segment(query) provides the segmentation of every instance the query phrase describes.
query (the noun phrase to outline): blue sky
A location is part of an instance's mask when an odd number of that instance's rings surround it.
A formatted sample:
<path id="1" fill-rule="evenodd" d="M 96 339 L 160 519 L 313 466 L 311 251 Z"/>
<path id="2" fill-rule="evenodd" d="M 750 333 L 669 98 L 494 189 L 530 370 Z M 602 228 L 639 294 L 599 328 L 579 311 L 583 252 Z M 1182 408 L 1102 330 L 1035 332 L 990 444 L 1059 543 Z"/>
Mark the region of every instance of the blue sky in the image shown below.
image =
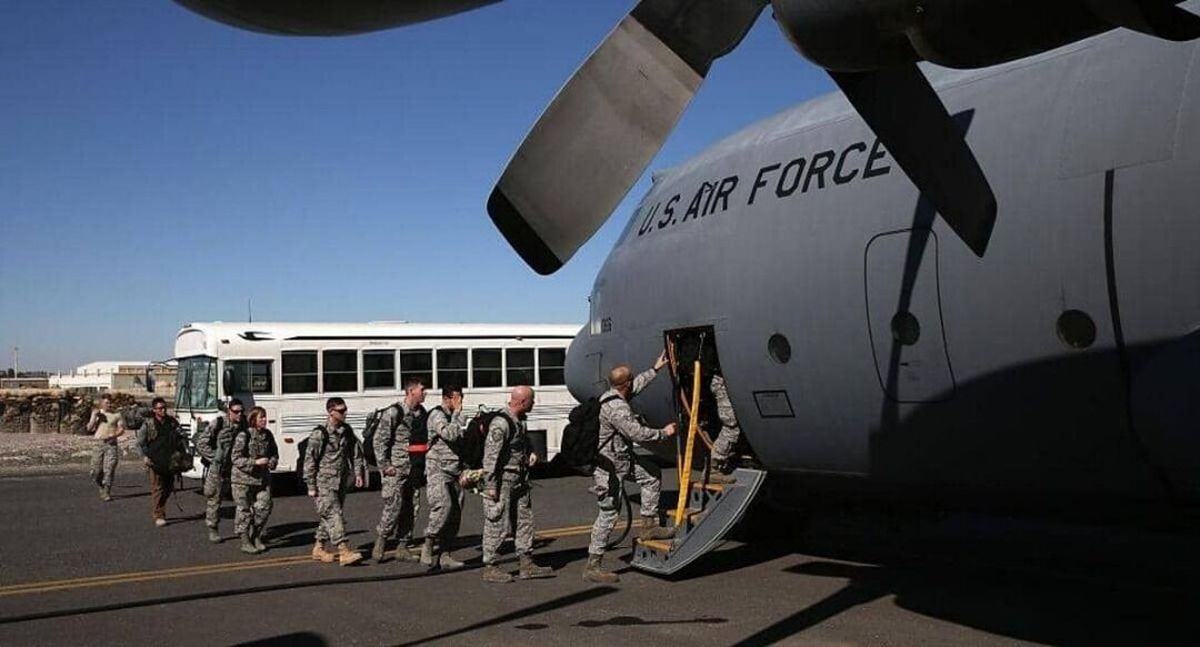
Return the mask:
<path id="1" fill-rule="evenodd" d="M 441 21 L 349 38 L 281 38 L 235 30 L 189 13 L 168 0 L 51 1 L 7 0 L 0 7 L 0 366 L 10 366 L 12 346 L 21 346 L 21 368 L 63 369 L 98 359 L 167 359 L 178 327 L 189 321 L 243 320 L 251 298 L 256 320 L 364 321 L 369 320 L 545 322 L 584 323 L 592 279 L 649 182 L 644 177 L 607 224 L 564 269 L 549 277 L 537 276 L 512 252 L 485 215 L 486 198 L 509 157 L 558 88 L 634 2 L 513 0 Z M 793 52 L 766 12 L 740 48 L 719 62 L 651 169 L 673 166 L 748 123 L 833 88 L 823 73 Z"/>

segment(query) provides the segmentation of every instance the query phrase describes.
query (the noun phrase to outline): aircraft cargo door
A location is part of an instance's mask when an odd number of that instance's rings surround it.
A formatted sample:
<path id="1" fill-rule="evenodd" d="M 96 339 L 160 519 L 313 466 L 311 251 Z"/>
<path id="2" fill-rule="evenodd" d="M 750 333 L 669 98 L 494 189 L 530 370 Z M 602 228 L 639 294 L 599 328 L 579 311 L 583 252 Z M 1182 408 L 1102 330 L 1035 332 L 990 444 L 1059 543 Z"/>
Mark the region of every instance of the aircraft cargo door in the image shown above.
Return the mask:
<path id="1" fill-rule="evenodd" d="M 931 402 L 948 399 L 954 395 L 954 381 L 945 345 L 939 292 L 937 236 L 930 230 L 918 229 L 879 234 L 868 243 L 865 254 L 866 297 L 871 343 L 880 385 L 890 399 L 900 402 Z"/>

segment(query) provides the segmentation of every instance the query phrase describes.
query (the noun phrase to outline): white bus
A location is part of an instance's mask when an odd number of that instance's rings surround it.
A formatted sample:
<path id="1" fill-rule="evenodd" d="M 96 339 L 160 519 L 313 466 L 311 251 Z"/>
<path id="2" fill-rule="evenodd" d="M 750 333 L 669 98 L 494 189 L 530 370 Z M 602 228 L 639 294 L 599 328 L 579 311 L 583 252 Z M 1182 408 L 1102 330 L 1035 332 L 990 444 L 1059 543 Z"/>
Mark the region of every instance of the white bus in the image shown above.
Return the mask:
<path id="1" fill-rule="evenodd" d="M 256 405 L 264 408 L 280 449 L 279 472 L 296 472 L 301 446 L 315 426 L 326 419 L 324 405 L 327 397 L 340 396 L 348 403 L 348 422 L 360 436 L 368 413 L 389 405 L 402 397 L 402 385 L 410 378 L 419 378 L 428 386 L 427 410 L 440 403 L 440 388 L 452 384 L 464 387 L 464 409 L 469 413 L 481 407 L 501 408 L 511 386 L 523 384 L 536 388 L 536 404 L 528 418 L 532 441 L 547 460 L 557 454 L 568 413 L 576 403 L 565 387 L 564 370 L 566 351 L 579 327 L 570 325 L 536 324 L 431 324 L 382 322 L 360 323 L 211 323 L 188 323 L 178 332 L 174 350 L 178 368 L 175 410 L 186 433 L 196 429 L 198 421 L 210 422 L 223 414 L 218 405 L 235 396 L 241 400 L 247 409 Z M 197 479 L 202 472 L 197 458 L 197 469 L 186 475 Z"/>

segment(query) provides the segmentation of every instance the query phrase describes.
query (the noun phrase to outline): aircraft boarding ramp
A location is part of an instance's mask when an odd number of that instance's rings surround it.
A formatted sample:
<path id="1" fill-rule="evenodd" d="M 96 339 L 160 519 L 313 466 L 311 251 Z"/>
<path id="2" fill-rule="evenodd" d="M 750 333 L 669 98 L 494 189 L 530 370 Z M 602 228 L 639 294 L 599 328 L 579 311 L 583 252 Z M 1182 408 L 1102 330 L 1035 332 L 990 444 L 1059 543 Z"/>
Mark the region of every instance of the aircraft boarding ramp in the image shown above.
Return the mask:
<path id="1" fill-rule="evenodd" d="M 733 472 L 737 482 L 721 485 L 698 482 L 691 483 L 687 510 L 673 540 L 640 540 L 636 542 L 632 564 L 638 569 L 662 575 L 673 574 L 714 548 L 742 517 L 757 493 L 766 477 L 766 471 L 742 468 Z"/>

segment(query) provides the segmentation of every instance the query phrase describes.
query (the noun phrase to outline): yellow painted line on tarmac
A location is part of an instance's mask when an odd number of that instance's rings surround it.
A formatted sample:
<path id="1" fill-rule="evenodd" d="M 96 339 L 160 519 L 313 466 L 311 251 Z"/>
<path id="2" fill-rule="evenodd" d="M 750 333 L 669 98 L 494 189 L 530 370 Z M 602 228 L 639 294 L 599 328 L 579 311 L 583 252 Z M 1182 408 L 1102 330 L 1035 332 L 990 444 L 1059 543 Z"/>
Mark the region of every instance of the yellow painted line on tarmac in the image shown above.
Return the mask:
<path id="1" fill-rule="evenodd" d="M 162 579 L 174 577 L 182 577 L 235 570 L 241 570 L 248 566 L 259 568 L 282 565 L 310 560 L 311 556 L 303 555 L 260 560 L 223 563 L 149 571 L 133 572 L 101 576 L 27 583 L 0 587 L 0 597 L 44 590 L 56 590 L 141 581 L 149 579 Z"/>
<path id="2" fill-rule="evenodd" d="M 43 581 L 4 586 L 0 586 L 0 597 L 40 593 L 172 579 L 292 565 L 312 562 L 311 556 L 307 554 L 247 561 L 231 562 L 175 568 L 68 579 Z M 583 525 L 549 529 L 536 533 L 537 539 L 554 539 L 589 534 L 592 525 Z"/>

